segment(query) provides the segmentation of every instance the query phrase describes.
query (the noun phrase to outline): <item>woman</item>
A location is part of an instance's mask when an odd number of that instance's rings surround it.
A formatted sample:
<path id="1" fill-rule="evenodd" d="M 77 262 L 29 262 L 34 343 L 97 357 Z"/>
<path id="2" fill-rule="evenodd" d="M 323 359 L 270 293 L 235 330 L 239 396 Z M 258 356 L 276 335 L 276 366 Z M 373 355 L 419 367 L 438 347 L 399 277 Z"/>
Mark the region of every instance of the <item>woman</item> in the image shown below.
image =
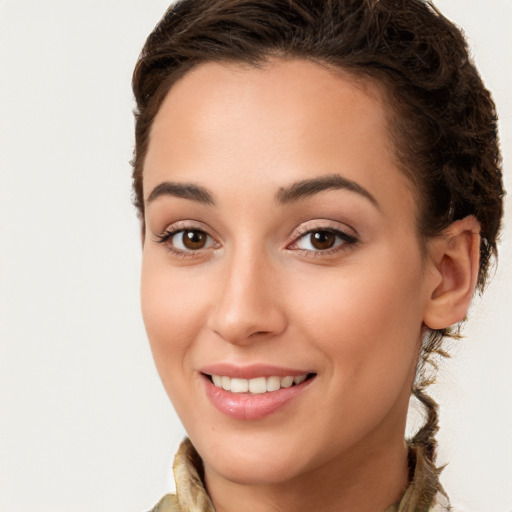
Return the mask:
<path id="1" fill-rule="evenodd" d="M 348 1 L 274 0 L 186 0 L 171 7 L 147 41 L 134 73 L 133 86 L 137 102 L 134 177 L 135 202 L 141 218 L 143 243 L 142 308 L 149 339 L 160 377 L 189 435 L 175 459 L 177 496 L 165 496 L 154 511 L 307 510 L 408 511 L 449 510 L 450 504 L 439 482 L 435 463 L 437 406 L 425 391 L 445 336 L 456 336 L 476 288 L 483 289 L 500 226 L 503 194 L 494 105 L 469 58 L 462 34 L 432 6 L 419 0 Z M 426 423 L 408 443 L 403 442 L 411 391 L 427 409 Z"/>

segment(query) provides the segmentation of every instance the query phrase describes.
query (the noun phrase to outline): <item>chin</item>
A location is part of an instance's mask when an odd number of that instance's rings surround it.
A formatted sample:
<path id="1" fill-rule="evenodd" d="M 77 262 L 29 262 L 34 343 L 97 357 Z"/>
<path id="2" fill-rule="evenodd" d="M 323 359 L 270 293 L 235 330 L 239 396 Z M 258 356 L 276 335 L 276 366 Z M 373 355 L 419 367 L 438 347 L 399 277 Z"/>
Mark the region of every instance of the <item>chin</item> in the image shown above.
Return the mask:
<path id="1" fill-rule="evenodd" d="M 210 439 L 198 441 L 191 437 L 192 442 L 203 459 L 206 466 L 225 479 L 235 483 L 246 485 L 261 485 L 278 484 L 291 480 L 299 474 L 304 472 L 305 453 L 295 448 L 304 444 L 283 443 L 277 438 L 269 438 L 265 435 L 231 436 L 225 439 L 215 439 L 213 434 Z"/>
<path id="2" fill-rule="evenodd" d="M 241 458 L 234 460 L 232 457 L 219 459 L 215 459 L 214 464 L 210 465 L 211 469 L 225 479 L 234 483 L 251 486 L 264 485 L 274 485 L 283 483 L 292 480 L 301 472 L 300 467 L 284 458 L 280 454 L 276 457 L 275 454 L 272 458 L 261 457 Z"/>

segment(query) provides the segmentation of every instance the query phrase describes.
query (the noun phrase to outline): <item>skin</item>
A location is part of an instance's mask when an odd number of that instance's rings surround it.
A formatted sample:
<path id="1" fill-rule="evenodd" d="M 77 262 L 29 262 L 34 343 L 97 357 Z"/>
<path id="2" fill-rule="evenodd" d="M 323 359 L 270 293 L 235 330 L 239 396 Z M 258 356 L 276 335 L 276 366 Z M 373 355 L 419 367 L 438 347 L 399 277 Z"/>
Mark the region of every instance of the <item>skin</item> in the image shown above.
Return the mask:
<path id="1" fill-rule="evenodd" d="M 454 320 L 434 316 L 432 304 L 464 281 L 469 289 L 475 282 L 447 252 L 448 243 L 422 255 L 416 228 L 416 195 L 397 165 L 388 133 L 384 95 L 378 85 L 360 82 L 305 60 L 273 61 L 258 69 L 248 66 L 207 63 L 190 72 L 171 88 L 154 122 L 143 174 L 146 208 L 142 274 L 142 303 L 143 315 L 155 362 L 166 390 L 191 439 L 204 461 L 206 484 L 217 511 L 370 511 L 381 510 L 400 499 L 408 480 L 404 431 L 408 403 L 425 323 L 434 318 L 441 324 Z M 204 365 L 222 362 L 243 365 L 257 363 L 314 371 L 317 376 L 297 398 L 272 415 L 253 421 L 232 418 L 219 412 L 207 398 L 199 371 Z M 275 196 L 298 181 L 334 175 L 350 180 L 369 194 L 336 187 L 282 203 Z M 165 193 L 148 201 L 153 190 L 164 182 L 195 184 L 207 190 L 215 204 Z M 180 245 L 181 233 L 161 244 L 157 237 L 167 231 L 200 230 L 208 235 L 204 249 L 188 250 Z M 341 230 L 352 238 L 336 238 L 333 249 L 316 250 L 307 231 Z M 471 236 L 463 235 L 462 252 L 474 246 Z M 464 259 L 465 268 L 479 262 L 472 256 Z M 456 233 L 467 233 L 473 226 L 463 226 Z"/>

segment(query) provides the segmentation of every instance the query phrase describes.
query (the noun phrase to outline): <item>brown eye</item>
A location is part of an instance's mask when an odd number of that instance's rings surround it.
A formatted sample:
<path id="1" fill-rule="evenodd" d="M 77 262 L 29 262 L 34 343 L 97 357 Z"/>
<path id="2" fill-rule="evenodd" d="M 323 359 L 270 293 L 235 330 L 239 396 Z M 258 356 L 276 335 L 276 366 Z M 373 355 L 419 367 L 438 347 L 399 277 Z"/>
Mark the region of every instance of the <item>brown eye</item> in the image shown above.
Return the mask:
<path id="1" fill-rule="evenodd" d="M 331 248 L 335 245 L 336 241 L 336 237 L 335 233 L 328 231 L 318 231 L 310 233 L 310 242 L 313 247 L 318 250 L 326 250 Z"/>
<path id="2" fill-rule="evenodd" d="M 155 242 L 164 246 L 172 252 L 189 256 L 203 254 L 199 251 L 219 248 L 220 246 L 213 237 L 203 230 L 190 228 L 191 229 L 178 229 L 174 230 L 170 229 L 161 234 L 155 236 Z"/>
<path id="3" fill-rule="evenodd" d="M 340 230 L 332 228 L 334 229 L 318 229 L 309 231 L 305 233 L 296 240 L 291 247 L 292 248 L 306 251 L 312 253 L 321 253 L 331 250 L 342 249 L 342 247 L 348 247 L 357 243 L 357 239 L 351 235 L 347 234 Z"/>
<path id="4" fill-rule="evenodd" d="M 205 232 L 197 230 L 186 230 L 181 232 L 181 243 L 185 249 L 192 250 L 198 250 L 203 249 L 206 245 L 208 241 L 208 236 Z M 180 245 L 178 241 L 174 245 Z M 180 236 L 177 236 L 177 237 L 179 241 Z"/>

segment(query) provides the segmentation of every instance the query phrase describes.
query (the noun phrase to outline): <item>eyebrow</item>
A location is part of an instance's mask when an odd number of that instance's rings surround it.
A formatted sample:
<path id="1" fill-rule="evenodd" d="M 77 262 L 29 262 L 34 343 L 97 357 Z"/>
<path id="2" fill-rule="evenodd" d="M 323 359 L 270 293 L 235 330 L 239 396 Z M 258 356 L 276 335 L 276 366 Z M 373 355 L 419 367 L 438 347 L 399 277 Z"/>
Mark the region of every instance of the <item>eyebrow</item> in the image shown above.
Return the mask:
<path id="1" fill-rule="evenodd" d="M 329 190 L 344 189 L 356 193 L 369 200 L 375 206 L 380 210 L 380 205 L 372 194 L 363 187 L 354 181 L 336 174 L 327 175 L 311 179 L 302 180 L 292 184 L 286 188 L 282 187 L 276 195 L 277 203 L 284 204 L 292 202 Z"/>
<path id="2" fill-rule="evenodd" d="M 186 199 L 188 199 L 211 206 L 216 205 L 212 195 L 208 190 L 201 186 L 190 183 L 182 183 L 165 181 L 161 183 L 154 188 L 148 197 L 147 202 L 148 204 L 163 196 L 171 196 Z"/>
<path id="3" fill-rule="evenodd" d="M 344 189 L 358 194 L 367 199 L 380 210 L 380 205 L 372 194 L 363 187 L 354 181 L 336 174 L 331 174 L 315 178 L 298 181 L 286 187 L 281 187 L 276 195 L 276 199 L 279 204 L 286 204 L 292 202 L 329 190 Z M 213 195 L 204 187 L 191 183 L 183 183 L 166 181 L 159 184 L 152 190 L 147 200 L 148 204 L 163 196 L 170 196 L 192 200 L 211 206 L 215 205 Z"/>

